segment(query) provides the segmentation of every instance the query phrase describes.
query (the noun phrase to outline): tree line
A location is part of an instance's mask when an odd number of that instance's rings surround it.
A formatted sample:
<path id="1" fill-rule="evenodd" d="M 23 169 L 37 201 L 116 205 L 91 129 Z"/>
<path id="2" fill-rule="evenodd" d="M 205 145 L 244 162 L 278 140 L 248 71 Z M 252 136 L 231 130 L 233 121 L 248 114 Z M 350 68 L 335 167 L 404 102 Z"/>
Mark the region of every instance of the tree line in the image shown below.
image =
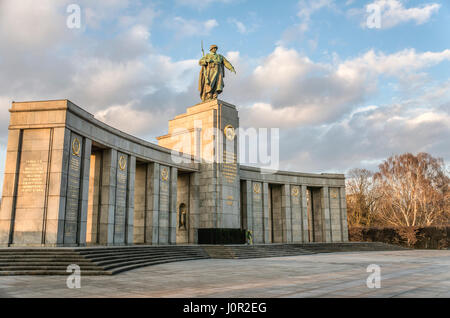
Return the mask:
<path id="1" fill-rule="evenodd" d="M 445 225 L 450 226 L 450 178 L 443 159 L 433 157 L 427 153 L 420 153 L 416 155 L 407 153 L 392 156 L 378 166 L 378 171 L 371 171 L 364 169 L 353 169 L 348 172 L 346 183 L 346 191 L 348 222 L 350 227 L 423 227 L 439 225 Z"/>

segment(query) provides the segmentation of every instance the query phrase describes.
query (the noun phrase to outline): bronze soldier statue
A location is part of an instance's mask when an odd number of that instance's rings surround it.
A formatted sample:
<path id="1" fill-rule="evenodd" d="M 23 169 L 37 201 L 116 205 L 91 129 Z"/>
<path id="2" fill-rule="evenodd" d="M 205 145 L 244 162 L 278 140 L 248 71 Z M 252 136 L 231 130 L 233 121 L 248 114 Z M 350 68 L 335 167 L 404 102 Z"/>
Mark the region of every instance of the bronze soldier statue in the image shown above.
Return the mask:
<path id="1" fill-rule="evenodd" d="M 236 74 L 235 70 L 231 63 L 223 56 L 216 53 L 218 48 L 217 45 L 211 45 L 210 49 L 210 53 L 200 59 L 199 64 L 202 68 L 200 72 L 199 79 L 199 86 L 200 96 L 203 102 L 214 99 L 217 99 L 218 94 L 222 93 L 224 85 L 223 77 L 225 77 L 225 73 L 224 69 L 225 67 Z"/>

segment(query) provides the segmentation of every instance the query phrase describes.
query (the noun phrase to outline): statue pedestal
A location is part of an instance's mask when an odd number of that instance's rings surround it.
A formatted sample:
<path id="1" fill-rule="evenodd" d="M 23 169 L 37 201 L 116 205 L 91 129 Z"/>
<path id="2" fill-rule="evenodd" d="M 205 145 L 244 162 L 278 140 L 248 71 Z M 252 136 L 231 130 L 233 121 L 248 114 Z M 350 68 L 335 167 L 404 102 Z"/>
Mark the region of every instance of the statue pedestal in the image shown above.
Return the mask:
<path id="1" fill-rule="evenodd" d="M 238 175 L 239 168 L 237 160 L 239 147 L 236 132 L 239 125 L 238 113 L 234 105 L 218 100 L 211 100 L 188 108 L 185 114 L 178 115 L 174 119 L 169 121 L 169 134 L 157 138 L 159 145 L 194 156 L 196 161 L 200 163 L 199 187 L 198 198 L 200 202 L 199 228 L 241 228 L 240 211 L 240 181 Z"/>

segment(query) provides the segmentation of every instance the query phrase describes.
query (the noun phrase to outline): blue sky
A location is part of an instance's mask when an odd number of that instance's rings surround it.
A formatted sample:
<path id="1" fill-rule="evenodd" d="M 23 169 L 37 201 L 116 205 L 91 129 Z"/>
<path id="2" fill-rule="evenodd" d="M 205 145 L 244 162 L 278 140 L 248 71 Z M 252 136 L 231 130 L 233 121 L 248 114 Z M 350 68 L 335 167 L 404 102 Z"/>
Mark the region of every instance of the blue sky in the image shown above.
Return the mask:
<path id="1" fill-rule="evenodd" d="M 260 0 L 175 0 L 171 1 L 85 0 L 58 1 L 46 0 L 0 0 L 0 174 L 3 174 L 10 101 L 68 98 L 100 119 L 122 130 L 151 141 L 167 132 L 167 120 L 200 101 L 196 88 L 202 39 L 206 52 L 211 44 L 217 44 L 220 50 L 236 67 L 237 75 L 229 73 L 225 79 L 225 89 L 220 98 L 238 106 L 242 127 L 276 127 L 281 129 L 281 168 L 309 172 L 344 172 L 355 167 L 374 169 L 381 161 L 394 154 L 425 151 L 450 162 L 450 3 L 443 0 Z M 80 29 L 67 29 L 67 5 L 78 4 L 82 13 Z M 366 23 L 368 16 L 366 9 L 370 4 L 378 7 L 380 15 L 380 28 L 369 28 Z"/>

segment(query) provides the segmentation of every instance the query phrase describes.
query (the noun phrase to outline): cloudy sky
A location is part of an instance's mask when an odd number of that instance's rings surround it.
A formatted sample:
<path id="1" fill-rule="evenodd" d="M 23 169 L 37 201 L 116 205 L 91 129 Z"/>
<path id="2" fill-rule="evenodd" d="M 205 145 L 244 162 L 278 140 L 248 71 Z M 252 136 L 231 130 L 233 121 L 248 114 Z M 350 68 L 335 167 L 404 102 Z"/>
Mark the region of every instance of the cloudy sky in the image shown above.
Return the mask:
<path id="1" fill-rule="evenodd" d="M 234 64 L 238 75 L 227 73 L 225 90 L 220 98 L 238 106 L 242 127 L 280 127 L 281 142 L 280 146 L 281 168 L 307 172 L 344 172 L 355 167 L 375 169 L 381 161 L 394 154 L 424 151 L 450 162 L 450 2 L 443 0 L 284 0 L 179 0 L 167 1 L 95 0 L 0 0 L 0 175 L 3 175 L 9 116 L 10 101 L 68 99 L 92 113 L 99 119 L 124 131 L 151 141 L 167 132 L 167 121 L 187 107 L 199 102 L 197 83 L 202 39 L 206 49 L 213 43 Z M 67 28 L 68 4 L 77 4 L 81 9 L 81 28 Z M 380 20 L 374 19 L 374 12 L 379 12 Z"/>

